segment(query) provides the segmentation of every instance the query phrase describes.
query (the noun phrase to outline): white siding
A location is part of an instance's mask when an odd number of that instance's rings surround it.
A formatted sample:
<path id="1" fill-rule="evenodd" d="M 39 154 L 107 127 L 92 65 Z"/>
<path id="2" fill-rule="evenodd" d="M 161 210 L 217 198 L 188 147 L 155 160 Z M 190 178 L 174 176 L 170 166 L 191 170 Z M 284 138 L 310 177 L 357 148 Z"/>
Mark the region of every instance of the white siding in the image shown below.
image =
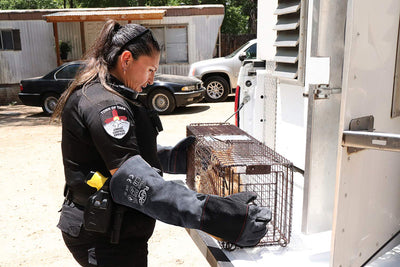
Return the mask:
<path id="1" fill-rule="evenodd" d="M 157 73 L 164 74 L 170 74 L 187 76 L 189 72 L 190 66 L 189 64 L 181 63 L 178 63 L 174 64 L 162 64 L 160 65 L 158 70 Z"/>
<path id="2" fill-rule="evenodd" d="M 0 51 L 0 84 L 7 84 L 18 83 L 21 79 L 43 75 L 57 66 L 53 29 L 53 25 L 44 21 L 33 20 L 31 21 L 0 21 L 0 29 L 20 29 L 22 51 Z M 188 51 L 188 63 L 164 64 L 160 66 L 160 73 L 184 75 L 187 75 L 191 63 L 202 60 L 212 58 L 213 53 L 217 39 L 219 29 L 223 20 L 223 15 L 201 15 L 197 16 L 187 16 L 165 17 L 161 20 L 148 20 L 132 21 L 132 23 L 136 23 L 144 25 L 187 25 Z M 82 55 L 82 49 L 80 39 L 80 27 L 79 23 L 58 23 L 59 40 L 70 41 L 72 46 L 72 52 L 69 53 L 68 60 L 80 59 Z M 104 22 L 85 22 L 85 38 L 86 48 L 89 48 L 92 44 Z M 121 21 L 124 25 L 127 21 Z"/>
<path id="3" fill-rule="evenodd" d="M 212 58 L 218 35 L 219 29 L 223 20 L 224 15 L 209 15 L 205 16 L 188 16 L 166 17 L 160 20 L 145 20 L 131 21 L 131 23 L 137 23 L 146 26 L 155 25 L 159 26 L 178 25 L 187 25 L 188 51 L 188 63 L 161 64 L 158 73 L 181 75 L 185 76 L 189 73 L 190 64 L 202 60 Z M 86 47 L 88 48 L 94 41 L 105 22 L 85 22 L 85 33 Z M 119 23 L 125 24 L 126 20 Z"/>
<path id="4" fill-rule="evenodd" d="M 56 67 L 56 55 L 54 45 L 54 38 L 52 24 L 42 21 L 33 20 L 31 21 L 0 21 L 0 29 L 20 29 L 22 51 L 0 51 L 0 84 L 9 84 L 18 83 L 21 79 L 43 75 Z"/>
<path id="5" fill-rule="evenodd" d="M 200 16 L 187 16 L 169 17 L 165 17 L 161 20 L 152 20 L 132 21 L 132 23 L 139 23 L 143 25 L 182 25 L 186 24 L 188 27 L 188 45 L 189 49 L 188 54 L 189 60 L 189 64 L 202 60 L 212 58 L 214 49 L 216 44 L 218 33 L 223 20 L 224 15 L 202 15 Z"/>
<path id="6" fill-rule="evenodd" d="M 192 23 L 190 24 L 189 35 L 189 47 L 191 47 L 189 54 L 189 63 L 193 63 L 197 61 L 208 59 L 212 58 L 215 47 L 217 42 L 218 34 L 220 28 L 223 20 L 223 15 L 216 15 L 212 16 L 196 16 L 192 17 Z"/>
<path id="7" fill-rule="evenodd" d="M 85 34 L 85 38 L 86 52 L 91 47 L 98 36 L 104 24 L 104 22 L 85 22 L 84 25 Z"/>
<path id="8" fill-rule="evenodd" d="M 105 22 L 101 21 L 92 21 L 88 22 L 84 22 L 85 41 L 86 51 L 88 51 L 95 41 L 101 31 L 102 28 Z M 124 25 L 128 22 L 126 21 L 118 21 L 119 24 Z"/>
<path id="9" fill-rule="evenodd" d="M 66 22 L 60 23 L 62 22 L 58 23 L 57 22 L 58 31 L 58 35 L 59 41 L 69 42 L 71 46 L 72 51 L 68 54 L 68 60 L 76 60 L 81 58 L 82 54 L 81 40 L 80 29 L 80 23 L 78 22 Z"/>

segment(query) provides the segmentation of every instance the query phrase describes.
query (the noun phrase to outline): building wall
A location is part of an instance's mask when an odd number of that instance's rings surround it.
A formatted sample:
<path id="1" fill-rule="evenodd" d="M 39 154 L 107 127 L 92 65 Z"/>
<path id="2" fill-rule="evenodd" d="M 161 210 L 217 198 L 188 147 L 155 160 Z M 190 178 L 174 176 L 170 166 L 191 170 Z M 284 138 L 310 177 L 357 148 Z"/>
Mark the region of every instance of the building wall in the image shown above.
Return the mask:
<path id="1" fill-rule="evenodd" d="M 44 75 L 57 66 L 57 62 L 54 39 L 53 24 L 43 20 L 43 15 L 54 12 L 50 10 L 46 11 L 2 11 L 0 15 L 0 29 L 20 29 L 22 51 L 0 51 L 0 104 L 7 104 L 15 101 L 19 102 L 17 94 L 20 80 Z M 188 63 L 161 64 L 158 72 L 166 74 L 187 75 L 191 63 L 202 60 L 212 58 L 214 51 L 219 31 L 224 15 L 217 11 L 204 15 L 204 10 L 196 8 L 178 8 L 168 9 L 167 15 L 162 20 L 140 20 L 131 22 L 147 26 L 156 25 L 187 25 Z M 68 56 L 68 60 L 81 59 L 83 52 L 81 40 L 80 22 L 61 23 L 57 23 L 59 40 L 71 42 L 72 50 Z M 85 48 L 88 49 L 93 42 L 104 22 L 84 22 L 85 38 Z M 122 25 L 128 21 L 120 21 Z"/>
<path id="2" fill-rule="evenodd" d="M 69 53 L 68 52 L 68 56 L 67 60 L 73 60 L 81 58 L 82 54 L 81 38 L 80 29 L 80 23 L 78 22 L 61 22 L 57 24 L 59 41 L 64 41 L 68 42 L 71 46 L 72 51 Z"/>
<path id="3" fill-rule="evenodd" d="M 223 20 L 223 15 L 202 15 L 198 16 L 188 16 L 166 17 L 160 20 L 145 20 L 131 21 L 131 23 L 137 23 L 145 26 L 160 25 L 187 25 L 188 35 L 188 63 L 160 64 L 158 72 L 166 74 L 184 75 L 185 76 L 188 74 L 191 63 L 202 60 L 212 58 L 218 35 L 219 29 Z M 104 22 L 84 22 L 85 36 L 85 42 L 87 50 L 92 45 L 99 32 L 101 29 Z M 72 42 L 72 37 L 74 34 L 67 35 L 67 30 L 64 34 L 60 32 L 60 23 L 58 23 L 60 41 L 65 35 L 65 39 Z M 127 23 L 127 21 L 120 21 L 119 23 L 123 25 Z M 75 57 L 71 54 L 72 59 L 77 59 L 80 57 Z M 78 23 L 78 29 L 73 31 L 80 32 Z M 73 28 L 69 26 L 69 31 Z"/>
<path id="4" fill-rule="evenodd" d="M 0 105 L 16 104 L 20 104 L 23 103 L 19 100 L 18 95 L 18 94 L 20 91 L 18 83 L 13 85 L 0 85 Z"/>
<path id="5" fill-rule="evenodd" d="M 21 79 L 43 75 L 44 74 L 56 67 L 56 57 L 54 45 L 54 38 L 52 25 L 44 21 L 32 20 L 25 20 L 21 21 L 0 21 L 0 29 L 20 29 L 21 45 L 21 51 L 0 51 L 0 84 L 12 84 L 19 83 Z"/>
<path id="6" fill-rule="evenodd" d="M 190 16 L 170 17 L 166 17 L 162 20 L 154 20 L 142 21 L 141 24 L 146 25 L 163 25 L 184 24 L 188 25 L 188 49 L 189 47 L 188 56 L 189 64 L 202 60 L 212 58 L 214 49 L 216 44 L 219 30 L 223 20 L 224 15 L 203 15 L 201 16 Z"/>

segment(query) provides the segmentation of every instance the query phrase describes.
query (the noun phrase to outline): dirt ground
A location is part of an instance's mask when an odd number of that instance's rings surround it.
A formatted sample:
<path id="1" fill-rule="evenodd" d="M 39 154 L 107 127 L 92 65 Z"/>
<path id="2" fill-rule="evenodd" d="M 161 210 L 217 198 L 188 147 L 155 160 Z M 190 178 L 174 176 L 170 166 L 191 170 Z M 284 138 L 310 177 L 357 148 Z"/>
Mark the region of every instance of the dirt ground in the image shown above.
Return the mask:
<path id="1" fill-rule="evenodd" d="M 0 267 L 11 266 L 78 266 L 62 241 L 60 232 L 56 226 L 59 218 L 59 212 L 63 199 L 64 179 L 60 145 L 61 141 L 61 125 L 49 124 L 49 118 L 43 114 L 41 108 L 17 105 L 15 106 L 0 106 L 0 228 Z M 207 262 L 187 233 L 185 229 L 157 222 L 155 232 L 149 243 L 149 266 L 208 266 Z M 158 142 L 163 145 L 173 145 L 186 135 L 186 125 L 196 122 L 224 122 L 233 112 L 233 101 L 211 104 L 206 103 L 194 104 L 184 108 L 180 108 L 171 115 L 160 116 L 165 130 L 159 134 Z M 185 179 L 181 175 L 177 177 L 167 176 L 167 179 Z M 228 121 L 233 124 L 233 117 Z"/>

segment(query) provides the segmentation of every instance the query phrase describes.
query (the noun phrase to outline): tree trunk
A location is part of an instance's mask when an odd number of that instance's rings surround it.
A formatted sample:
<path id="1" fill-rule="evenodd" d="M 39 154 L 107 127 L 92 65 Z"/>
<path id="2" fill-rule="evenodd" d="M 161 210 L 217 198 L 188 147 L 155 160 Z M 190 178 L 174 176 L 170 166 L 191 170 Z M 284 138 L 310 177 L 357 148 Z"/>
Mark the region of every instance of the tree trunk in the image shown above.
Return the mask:
<path id="1" fill-rule="evenodd" d="M 248 23 L 250 31 L 250 33 L 255 34 L 257 33 L 257 0 L 249 0 L 252 2 L 252 6 L 249 13 L 249 19 Z"/>

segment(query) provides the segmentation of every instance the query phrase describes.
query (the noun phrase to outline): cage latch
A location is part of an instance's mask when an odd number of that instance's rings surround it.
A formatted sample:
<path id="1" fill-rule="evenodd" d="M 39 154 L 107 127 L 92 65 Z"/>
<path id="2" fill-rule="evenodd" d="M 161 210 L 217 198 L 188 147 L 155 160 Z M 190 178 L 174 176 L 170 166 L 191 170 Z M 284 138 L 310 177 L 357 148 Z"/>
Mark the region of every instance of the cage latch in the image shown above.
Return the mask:
<path id="1" fill-rule="evenodd" d="M 312 90 L 314 97 L 314 99 L 327 99 L 333 94 L 340 94 L 342 90 L 340 89 L 342 88 L 332 88 L 325 84 L 321 84 L 317 85 L 310 85 L 310 89 Z"/>

